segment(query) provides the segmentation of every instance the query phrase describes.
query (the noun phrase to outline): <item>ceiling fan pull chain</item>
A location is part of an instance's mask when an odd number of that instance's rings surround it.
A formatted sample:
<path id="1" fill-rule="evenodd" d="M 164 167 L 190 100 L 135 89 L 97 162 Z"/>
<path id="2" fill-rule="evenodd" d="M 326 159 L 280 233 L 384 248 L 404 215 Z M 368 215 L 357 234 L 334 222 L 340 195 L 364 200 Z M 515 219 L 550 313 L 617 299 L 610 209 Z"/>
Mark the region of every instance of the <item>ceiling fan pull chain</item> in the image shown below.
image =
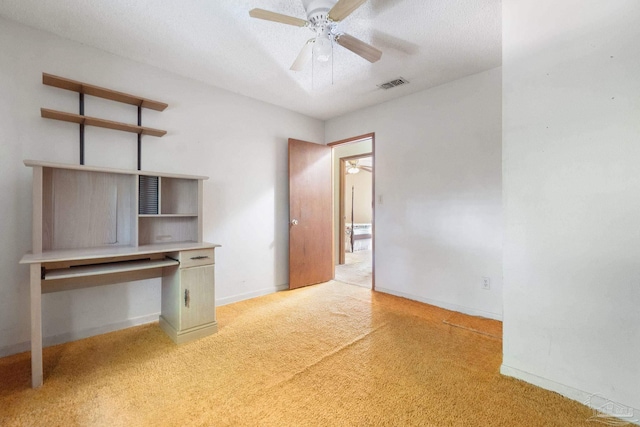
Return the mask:
<path id="1" fill-rule="evenodd" d="M 334 43 L 332 38 L 331 43 L 331 81 L 332 87 L 334 84 L 334 54 L 333 50 L 334 48 Z"/>

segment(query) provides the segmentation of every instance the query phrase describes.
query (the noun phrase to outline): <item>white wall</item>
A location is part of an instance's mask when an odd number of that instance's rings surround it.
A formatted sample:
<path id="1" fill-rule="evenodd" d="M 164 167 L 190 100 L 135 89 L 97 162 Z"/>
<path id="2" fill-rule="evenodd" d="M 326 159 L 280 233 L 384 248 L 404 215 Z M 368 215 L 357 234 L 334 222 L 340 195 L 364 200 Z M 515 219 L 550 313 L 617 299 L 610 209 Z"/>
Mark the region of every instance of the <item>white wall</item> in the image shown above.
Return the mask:
<path id="1" fill-rule="evenodd" d="M 0 248 L 3 255 L 0 260 L 0 355 L 27 350 L 29 335 L 28 269 L 17 262 L 30 249 L 31 229 L 31 170 L 22 164 L 24 158 L 76 164 L 78 160 L 78 125 L 40 118 L 40 106 L 76 113 L 78 106 L 78 94 L 41 85 L 41 73 L 46 72 L 166 102 L 170 107 L 163 112 L 143 110 L 143 125 L 169 130 L 164 138 L 143 137 L 143 169 L 211 176 L 204 184 L 204 239 L 222 245 L 216 256 L 216 295 L 218 303 L 226 303 L 274 291 L 287 285 L 288 279 L 288 210 L 287 137 L 321 142 L 324 138 L 324 122 L 218 89 L 4 20 L 0 18 L 0 195 Z M 57 342 L 157 319 L 159 308 L 159 279 L 50 294 L 43 296 L 43 318 L 45 343 Z M 136 169 L 136 135 L 97 128 L 86 128 L 86 164 Z M 87 97 L 85 114 L 136 123 L 136 107 Z"/>
<path id="2" fill-rule="evenodd" d="M 352 202 L 351 191 L 353 186 L 353 206 L 354 204 L 353 214 L 355 223 L 372 223 L 372 173 L 362 169 L 358 174 L 345 174 L 345 212 L 346 222 L 349 223 L 351 219 L 351 212 Z"/>
<path id="3" fill-rule="evenodd" d="M 376 289 L 463 312 L 494 318 L 502 318 L 502 302 L 501 100 L 501 69 L 495 69 L 330 120 L 326 124 L 326 141 L 334 141 L 375 131 L 376 243 L 375 247 Z M 491 291 L 481 289 L 482 277 L 491 278 Z"/>
<path id="4" fill-rule="evenodd" d="M 502 372 L 557 391 L 583 402 L 595 392 L 620 404 L 640 408 L 640 153 L 640 2 L 633 0 L 541 0 L 503 1 L 503 106 L 505 237 L 504 260 L 504 352 Z"/>

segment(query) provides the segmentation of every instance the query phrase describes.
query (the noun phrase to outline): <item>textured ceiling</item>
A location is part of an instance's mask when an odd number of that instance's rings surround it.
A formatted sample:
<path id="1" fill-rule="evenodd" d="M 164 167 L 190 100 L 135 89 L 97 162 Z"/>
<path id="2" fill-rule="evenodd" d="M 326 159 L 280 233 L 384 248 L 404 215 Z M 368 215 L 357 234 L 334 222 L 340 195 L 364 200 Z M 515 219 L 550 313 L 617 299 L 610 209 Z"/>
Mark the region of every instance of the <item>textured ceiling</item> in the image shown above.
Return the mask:
<path id="1" fill-rule="evenodd" d="M 347 112 L 402 96 L 501 65 L 501 0 L 369 0 L 339 24 L 339 29 L 383 50 L 382 60 L 372 64 L 340 46 L 335 45 L 333 60 L 323 65 L 317 62 L 309 63 L 303 71 L 295 72 L 289 70 L 299 51 L 312 34 L 310 30 L 249 17 L 248 10 L 260 8 L 305 19 L 306 15 L 300 0 L 194 0 L 187 1 L 145 0 L 0 0 L 0 16 L 132 59 L 241 94 L 287 108 L 320 119 L 328 119 Z M 377 85 L 401 76 L 411 83 L 388 90 L 377 89 Z"/>

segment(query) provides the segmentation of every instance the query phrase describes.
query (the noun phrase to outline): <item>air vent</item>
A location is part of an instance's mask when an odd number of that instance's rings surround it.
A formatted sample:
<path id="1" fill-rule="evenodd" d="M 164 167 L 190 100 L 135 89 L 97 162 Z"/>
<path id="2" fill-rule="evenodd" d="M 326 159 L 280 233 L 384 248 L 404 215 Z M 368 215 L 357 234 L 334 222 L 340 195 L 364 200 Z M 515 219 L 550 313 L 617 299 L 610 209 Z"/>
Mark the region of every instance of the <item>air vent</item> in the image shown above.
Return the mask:
<path id="1" fill-rule="evenodd" d="M 410 82 L 405 79 L 401 77 L 398 78 L 385 83 L 379 84 L 378 87 L 382 89 L 389 89 L 402 85 L 407 84 Z"/>

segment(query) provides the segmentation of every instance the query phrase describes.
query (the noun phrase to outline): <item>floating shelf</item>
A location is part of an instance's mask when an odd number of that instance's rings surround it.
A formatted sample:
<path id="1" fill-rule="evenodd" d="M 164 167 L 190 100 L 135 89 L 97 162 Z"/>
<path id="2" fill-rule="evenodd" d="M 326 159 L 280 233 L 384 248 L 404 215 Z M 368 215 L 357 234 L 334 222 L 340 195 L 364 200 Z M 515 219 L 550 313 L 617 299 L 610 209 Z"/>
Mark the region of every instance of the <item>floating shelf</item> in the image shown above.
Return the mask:
<path id="1" fill-rule="evenodd" d="M 134 133 L 144 135 L 148 135 L 158 137 L 164 136 L 167 132 L 163 130 L 134 125 L 81 115 L 42 108 L 41 109 L 41 117 L 46 118 L 87 125 Z"/>
<path id="2" fill-rule="evenodd" d="M 98 97 L 158 111 L 162 111 L 167 108 L 168 104 L 108 89 L 96 86 L 49 74 L 43 72 L 43 84 L 68 90 L 84 94 Z"/>

